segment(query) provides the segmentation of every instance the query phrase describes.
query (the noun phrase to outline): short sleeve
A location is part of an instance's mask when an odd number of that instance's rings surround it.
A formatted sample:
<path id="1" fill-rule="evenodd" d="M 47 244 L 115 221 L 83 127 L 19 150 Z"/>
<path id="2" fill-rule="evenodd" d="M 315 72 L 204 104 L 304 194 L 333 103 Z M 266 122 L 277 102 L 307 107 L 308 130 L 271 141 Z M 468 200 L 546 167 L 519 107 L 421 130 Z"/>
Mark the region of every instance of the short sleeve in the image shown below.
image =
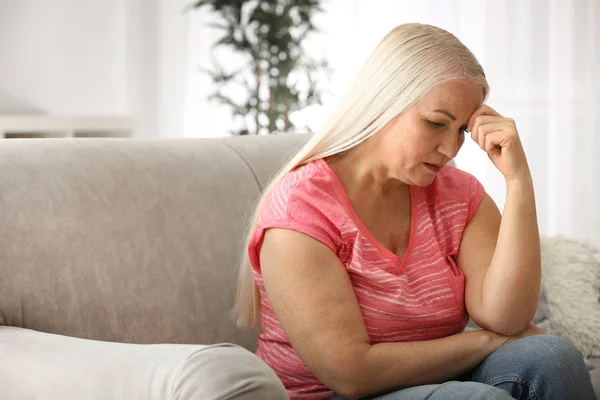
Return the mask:
<path id="1" fill-rule="evenodd" d="M 470 176 L 469 182 L 468 197 L 468 207 L 467 224 L 469 223 L 477 210 L 483 198 L 485 192 L 482 184 L 474 177 Z"/>
<path id="2" fill-rule="evenodd" d="M 313 186 L 308 182 L 304 182 L 287 194 L 275 189 L 272 194 L 266 197 L 261 208 L 259 222 L 248 245 L 248 255 L 254 269 L 260 271 L 259 257 L 266 230 L 274 228 L 287 229 L 302 233 L 324 244 L 337 255 L 341 242 L 341 235 L 336 221 L 340 206 L 330 194 L 319 188 Z"/>

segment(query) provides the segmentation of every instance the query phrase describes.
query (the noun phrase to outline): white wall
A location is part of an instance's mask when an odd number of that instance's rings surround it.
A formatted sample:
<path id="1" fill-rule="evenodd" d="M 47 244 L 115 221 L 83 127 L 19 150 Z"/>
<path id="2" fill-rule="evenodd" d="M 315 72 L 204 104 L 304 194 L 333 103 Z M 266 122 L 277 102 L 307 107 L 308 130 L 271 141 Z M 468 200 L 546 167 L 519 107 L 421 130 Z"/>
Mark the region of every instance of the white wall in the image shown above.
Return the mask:
<path id="1" fill-rule="evenodd" d="M 134 115 L 139 118 L 141 136 L 178 136 L 181 128 L 181 103 L 183 84 L 185 33 L 184 0 L 0 0 L 0 113 L 42 113 L 62 115 Z"/>
<path id="2" fill-rule="evenodd" d="M 158 48 L 158 67 L 159 71 L 157 76 L 158 86 L 158 99 L 159 119 L 157 123 L 160 136 L 169 137 L 179 137 L 183 136 L 184 103 L 186 82 L 185 77 L 187 62 L 187 30 L 190 14 L 185 12 L 186 6 L 190 4 L 191 0 L 158 0 L 158 13 L 159 17 L 158 24 L 159 38 L 157 42 Z"/>

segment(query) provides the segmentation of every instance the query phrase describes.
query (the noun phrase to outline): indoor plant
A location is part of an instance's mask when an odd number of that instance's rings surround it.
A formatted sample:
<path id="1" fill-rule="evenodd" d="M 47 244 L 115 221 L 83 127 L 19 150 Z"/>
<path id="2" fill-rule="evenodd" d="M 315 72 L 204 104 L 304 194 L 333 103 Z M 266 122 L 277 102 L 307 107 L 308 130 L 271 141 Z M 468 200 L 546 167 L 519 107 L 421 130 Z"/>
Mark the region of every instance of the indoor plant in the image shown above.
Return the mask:
<path id="1" fill-rule="evenodd" d="M 232 66 L 215 60 L 211 69 L 204 69 L 212 78 L 218 89 L 209 98 L 219 103 L 229 106 L 238 126 L 230 132 L 241 135 L 280 132 L 297 132 L 303 129 L 295 126 L 290 117 L 295 112 L 313 104 L 321 104 L 322 91 L 320 87 L 329 74 L 326 61 L 313 59 L 307 55 L 303 48 L 303 41 L 316 30 L 312 20 L 315 14 L 323 11 L 320 0 L 198 0 L 191 5 L 195 9 L 205 8 L 219 20 L 209 25 L 221 31 L 222 35 L 215 44 L 213 50 L 231 49 L 238 57 L 238 65 Z"/>

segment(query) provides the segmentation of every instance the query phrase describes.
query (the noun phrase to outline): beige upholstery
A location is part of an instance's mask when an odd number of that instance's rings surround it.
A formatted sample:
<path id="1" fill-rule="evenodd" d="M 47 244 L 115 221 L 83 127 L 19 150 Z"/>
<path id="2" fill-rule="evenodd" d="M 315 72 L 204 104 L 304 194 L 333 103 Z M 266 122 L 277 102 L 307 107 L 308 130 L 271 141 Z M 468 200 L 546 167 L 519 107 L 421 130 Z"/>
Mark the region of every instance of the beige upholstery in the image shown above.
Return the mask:
<path id="1" fill-rule="evenodd" d="M 0 324 L 91 339 L 137 343 L 200 343 L 233 342 L 254 350 L 256 333 L 237 329 L 228 314 L 232 306 L 236 268 L 245 232 L 244 220 L 269 176 L 307 139 L 303 136 L 190 140 L 67 139 L 19 140 L 4 141 L 0 149 L 0 294 Z"/>

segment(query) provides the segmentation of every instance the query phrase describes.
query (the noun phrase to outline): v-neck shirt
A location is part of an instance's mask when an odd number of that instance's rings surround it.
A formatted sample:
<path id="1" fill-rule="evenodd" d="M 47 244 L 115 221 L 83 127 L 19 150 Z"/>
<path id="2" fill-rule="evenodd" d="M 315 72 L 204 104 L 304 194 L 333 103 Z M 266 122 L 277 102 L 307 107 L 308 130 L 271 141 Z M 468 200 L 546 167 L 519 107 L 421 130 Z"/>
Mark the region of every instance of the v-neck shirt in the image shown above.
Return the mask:
<path id="1" fill-rule="evenodd" d="M 431 185 L 424 187 L 411 186 L 411 223 L 409 245 L 403 257 L 399 257 L 376 240 L 356 214 L 349 198 L 336 174 L 324 159 L 317 159 L 290 172 L 267 194 L 261 208 L 257 227 L 249 243 L 248 252 L 256 282 L 261 293 L 261 321 L 262 331 L 259 336 L 257 355 L 275 371 L 287 389 L 291 399 L 327 399 L 336 395 L 312 375 L 295 352 L 272 309 L 262 278 L 259 255 L 265 231 L 271 228 L 289 229 L 305 234 L 326 245 L 341 261 L 348 272 L 372 344 L 384 342 L 425 341 L 443 337 L 462 332 L 468 320 L 464 299 L 464 276 L 456 261 L 463 232 L 483 198 L 484 188 L 472 175 L 447 165 L 438 174 Z"/>

